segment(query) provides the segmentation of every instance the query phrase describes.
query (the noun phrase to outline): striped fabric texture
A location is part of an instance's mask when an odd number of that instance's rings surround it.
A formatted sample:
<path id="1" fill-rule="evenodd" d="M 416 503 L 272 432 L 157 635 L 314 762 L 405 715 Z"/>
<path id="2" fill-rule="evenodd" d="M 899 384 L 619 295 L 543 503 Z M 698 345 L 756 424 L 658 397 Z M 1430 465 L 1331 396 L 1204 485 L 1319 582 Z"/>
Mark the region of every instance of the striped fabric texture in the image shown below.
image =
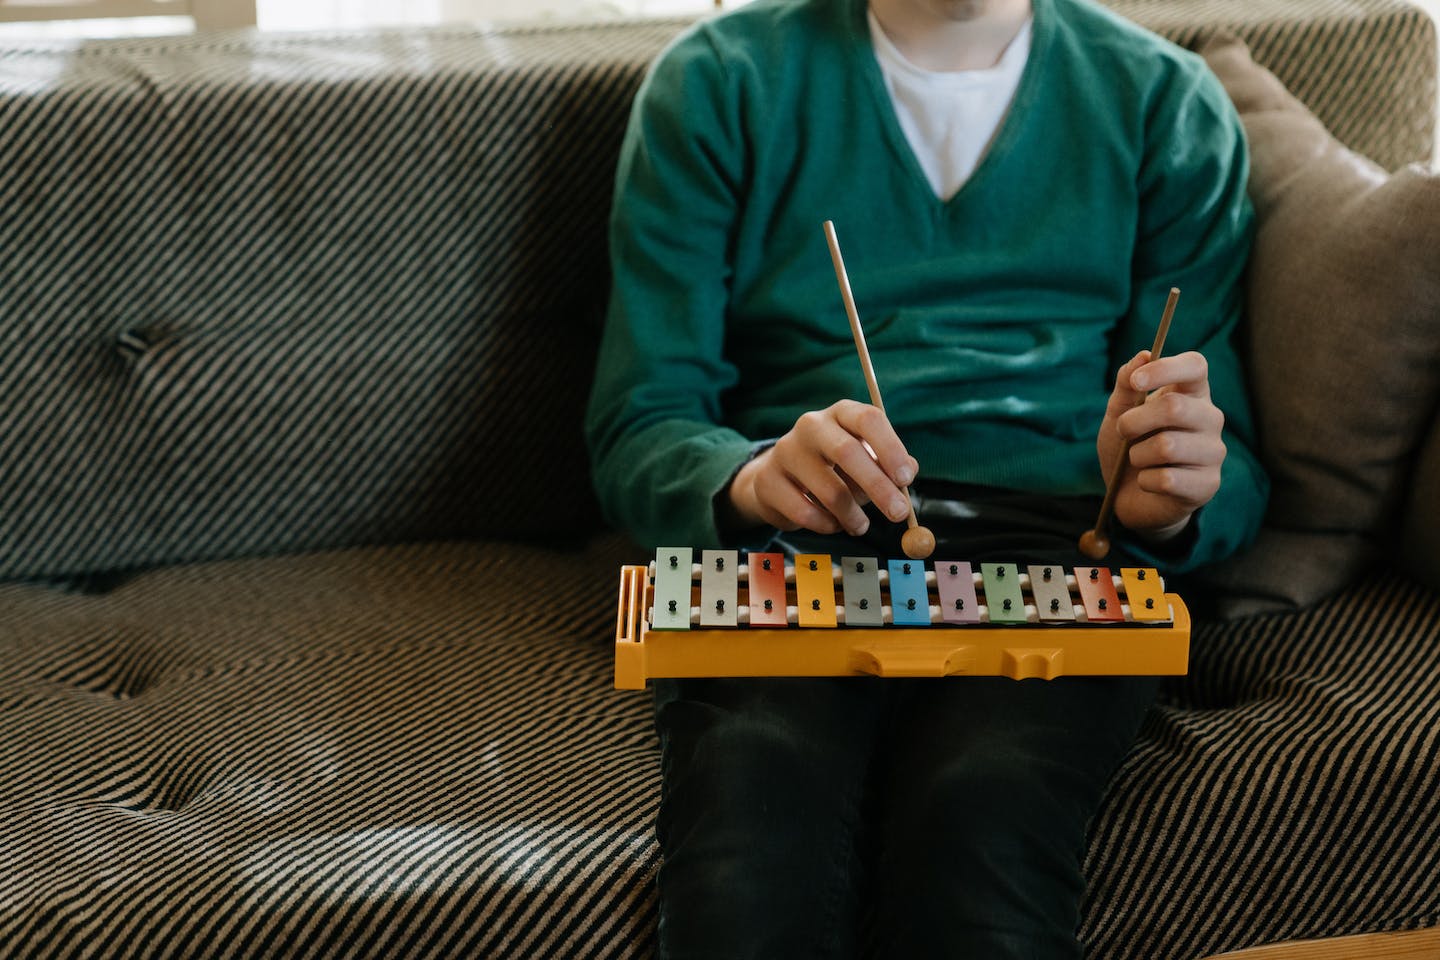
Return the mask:
<path id="1" fill-rule="evenodd" d="M 0 665 L 0 956 L 173 958 L 620 957 L 639 955 L 654 925 L 652 824 L 658 796 L 658 767 L 646 696 L 610 690 L 611 627 L 621 551 L 610 541 L 574 555 L 523 547 L 441 544 L 186 566 L 140 576 L 97 596 L 31 586 L 0 587 L 4 632 Z"/>
<path id="2" fill-rule="evenodd" d="M 31 585 L 0 587 L 5 633 L 0 668 L 0 952 L 4 957 L 641 958 L 652 955 L 658 757 L 646 693 L 609 690 L 618 563 L 637 559 L 613 539 L 571 552 L 516 546 L 433 544 L 184 566 L 143 574 L 95 595 Z M 1082 930 L 1093 960 L 1180 960 L 1264 941 L 1440 925 L 1440 599 L 1401 581 L 1379 579 L 1302 614 L 1204 626 L 1194 636 L 1192 676 L 1168 685 L 1093 827 L 1086 868 L 1091 887 Z"/>
<path id="3" fill-rule="evenodd" d="M 565 536 L 596 526 L 580 426 L 608 280 L 604 232 L 616 154 L 630 99 L 646 63 L 677 28 L 676 23 L 491 33 L 463 30 L 292 37 L 236 34 L 0 51 L 0 380 L 7 392 L 0 410 L 0 576 L 68 573 L 350 544 L 474 536 Z"/>
<path id="4" fill-rule="evenodd" d="M 652 954 L 658 761 L 647 695 L 609 689 L 618 564 L 638 559 L 616 537 L 598 537 L 578 429 L 605 287 L 604 223 L 615 152 L 634 86 L 677 22 L 503 31 L 443 30 L 275 37 L 244 35 L 0 49 L 0 817 L 0 958 L 645 958 Z M 1092 829 L 1083 935 L 1097 960 L 1179 960 L 1270 940 L 1440 925 L 1439 598 L 1383 575 L 1302 614 L 1199 627 L 1191 677 L 1169 684 Z M 1227 23 L 1351 145 L 1390 166 L 1430 155 L 1435 33 L 1419 11 L 1395 0 L 1131 0 L 1123 11 L 1187 43 L 1210 21 Z"/>
<path id="5" fill-rule="evenodd" d="M 0 49 L 0 384 L 0 577 L 50 575 L 361 544 L 455 537 L 572 535 L 597 528 L 579 429 L 606 287 L 604 228 L 615 155 L 633 91 L 649 60 L 680 27 L 675 21 L 502 31 L 438 30 L 270 37 L 241 34 Z M 1419 9 L 1397 0 L 1123 0 L 1120 10 L 1187 43 L 1209 24 L 1229 25 L 1353 147 L 1389 166 L 1429 156 L 1433 137 L 1434 31 Z"/>

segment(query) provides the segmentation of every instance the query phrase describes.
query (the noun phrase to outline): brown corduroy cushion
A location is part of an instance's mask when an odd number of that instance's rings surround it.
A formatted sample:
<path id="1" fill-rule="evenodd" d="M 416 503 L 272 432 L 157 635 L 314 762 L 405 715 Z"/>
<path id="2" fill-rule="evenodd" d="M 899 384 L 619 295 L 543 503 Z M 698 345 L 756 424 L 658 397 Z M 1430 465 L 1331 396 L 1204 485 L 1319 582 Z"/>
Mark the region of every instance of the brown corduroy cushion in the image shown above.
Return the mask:
<path id="1" fill-rule="evenodd" d="M 1251 195 L 1256 207 L 1258 230 L 1251 268 L 1245 341 L 1263 460 L 1273 479 L 1273 493 L 1264 528 L 1255 546 L 1214 574 L 1231 599 L 1223 611 L 1232 615 L 1314 602 L 1352 579 L 1367 563 L 1389 556 L 1414 457 L 1440 398 L 1440 174 L 1412 165 L 1392 175 L 1341 145 L 1269 71 L 1254 63 L 1245 44 L 1231 37 L 1216 37 L 1201 49 L 1241 114 L 1252 152 Z"/>

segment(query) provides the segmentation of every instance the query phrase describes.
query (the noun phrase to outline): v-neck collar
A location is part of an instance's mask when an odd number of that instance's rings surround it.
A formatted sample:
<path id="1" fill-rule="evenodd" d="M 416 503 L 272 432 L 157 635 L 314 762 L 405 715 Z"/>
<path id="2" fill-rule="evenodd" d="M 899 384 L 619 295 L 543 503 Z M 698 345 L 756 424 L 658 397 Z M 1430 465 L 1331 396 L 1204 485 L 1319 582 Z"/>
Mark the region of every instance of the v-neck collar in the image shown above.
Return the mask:
<path id="1" fill-rule="evenodd" d="M 954 210 L 1010 149 L 1029 106 L 1037 94 L 1052 32 L 1052 0 L 1031 0 L 1031 26 L 1030 51 L 1011 102 L 991 140 L 971 174 L 954 194 L 946 200 L 938 197 L 901 126 L 872 43 L 867 18 L 869 0 L 850 0 L 848 26 L 861 68 L 891 149 L 908 173 L 908 178 L 915 188 L 922 191 L 938 212 Z"/>

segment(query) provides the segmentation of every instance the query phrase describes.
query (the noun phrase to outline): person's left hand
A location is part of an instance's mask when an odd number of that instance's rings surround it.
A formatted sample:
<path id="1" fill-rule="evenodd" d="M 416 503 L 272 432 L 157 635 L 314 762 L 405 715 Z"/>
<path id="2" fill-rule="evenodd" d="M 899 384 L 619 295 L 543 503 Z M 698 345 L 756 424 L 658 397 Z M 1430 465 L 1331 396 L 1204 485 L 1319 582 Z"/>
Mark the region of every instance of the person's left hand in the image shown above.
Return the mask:
<path id="1" fill-rule="evenodd" d="M 1097 440 L 1097 454 L 1108 483 L 1125 440 L 1133 441 L 1114 504 L 1114 516 L 1120 524 L 1149 539 L 1166 539 L 1183 531 L 1193 514 L 1217 493 L 1226 449 L 1221 435 L 1225 417 L 1211 400 L 1205 356 L 1194 351 L 1150 361 L 1150 351 L 1144 349 L 1119 370 Z"/>

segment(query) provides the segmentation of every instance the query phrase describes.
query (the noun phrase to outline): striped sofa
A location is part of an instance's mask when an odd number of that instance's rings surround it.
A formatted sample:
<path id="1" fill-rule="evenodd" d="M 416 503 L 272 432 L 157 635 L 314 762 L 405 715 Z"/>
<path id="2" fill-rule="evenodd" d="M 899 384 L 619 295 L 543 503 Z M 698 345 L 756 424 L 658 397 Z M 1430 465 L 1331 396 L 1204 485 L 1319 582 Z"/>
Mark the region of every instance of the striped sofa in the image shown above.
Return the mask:
<path id="1" fill-rule="evenodd" d="M 647 697 L 610 689 L 616 568 L 638 553 L 601 526 L 588 487 L 579 423 L 606 285 L 604 226 L 615 153 L 636 81 L 677 22 L 498 30 L 468 29 L 65 43 L 0 49 L 0 957 L 647 957 L 652 951 L 658 766 Z M 1440 597 L 1384 567 L 1311 608 L 1199 625 L 1190 676 L 1168 684 L 1091 831 L 1083 934 L 1093 958 L 1195 958 L 1257 943 L 1440 926 Z M 1221 21 L 1236 30 L 1351 145 L 1391 168 L 1429 154 L 1433 132 L 1434 33 L 1425 17 L 1399 0 L 1127 0 L 1120 10 L 1188 44 Z"/>

